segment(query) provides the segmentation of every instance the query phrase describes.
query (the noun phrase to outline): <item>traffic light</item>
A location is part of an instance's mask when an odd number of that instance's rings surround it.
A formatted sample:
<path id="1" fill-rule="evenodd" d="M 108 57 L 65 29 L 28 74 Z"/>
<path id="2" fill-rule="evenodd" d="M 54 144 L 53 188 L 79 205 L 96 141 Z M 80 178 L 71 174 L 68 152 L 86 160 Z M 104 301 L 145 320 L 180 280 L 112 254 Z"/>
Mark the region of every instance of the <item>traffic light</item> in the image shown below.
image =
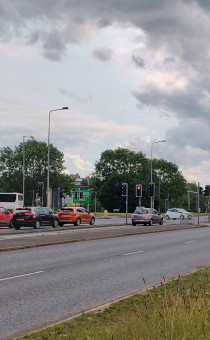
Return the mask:
<path id="1" fill-rule="evenodd" d="M 66 194 L 65 189 L 61 189 L 60 192 L 60 198 L 62 198 L 62 197 L 66 198 Z"/>
<path id="2" fill-rule="evenodd" d="M 75 191 L 74 196 L 75 199 L 79 198 L 78 197 L 78 193 L 79 192 Z"/>
<path id="3" fill-rule="evenodd" d="M 122 183 L 122 196 L 127 196 L 128 194 L 128 184 L 126 183 Z"/>
<path id="4" fill-rule="evenodd" d="M 140 184 L 136 184 L 136 197 L 142 197 L 142 185 Z"/>
<path id="5" fill-rule="evenodd" d="M 38 193 L 39 197 L 43 197 L 44 182 L 38 182 Z"/>
<path id="6" fill-rule="evenodd" d="M 210 196 L 210 185 L 207 185 L 205 186 L 204 195 L 208 197 Z"/>
<path id="7" fill-rule="evenodd" d="M 80 199 L 84 199 L 82 198 L 84 197 L 83 192 L 80 192 Z"/>
<path id="8" fill-rule="evenodd" d="M 199 193 L 200 195 L 203 194 L 203 187 L 199 187 Z"/>
<path id="9" fill-rule="evenodd" d="M 150 197 L 154 197 L 155 195 L 155 184 L 154 183 L 150 183 L 149 190 L 149 195 Z"/>

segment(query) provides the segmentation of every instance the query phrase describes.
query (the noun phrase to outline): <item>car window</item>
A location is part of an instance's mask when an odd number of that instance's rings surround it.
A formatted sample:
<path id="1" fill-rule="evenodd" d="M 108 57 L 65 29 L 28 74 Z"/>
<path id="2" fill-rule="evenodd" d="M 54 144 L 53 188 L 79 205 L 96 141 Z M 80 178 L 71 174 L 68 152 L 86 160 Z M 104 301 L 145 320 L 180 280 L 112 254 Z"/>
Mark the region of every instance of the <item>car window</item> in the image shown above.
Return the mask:
<path id="1" fill-rule="evenodd" d="M 81 208 L 80 208 L 76 210 L 79 211 L 77 212 L 84 213 L 84 210 Z"/>
<path id="2" fill-rule="evenodd" d="M 8 213 L 4 208 L 0 208 L 1 213 L 6 214 Z"/>
<path id="3" fill-rule="evenodd" d="M 43 210 L 43 208 L 39 208 L 41 207 L 37 208 L 37 212 L 41 214 L 41 213 L 45 212 Z"/>
<path id="4" fill-rule="evenodd" d="M 137 210 L 133 213 L 138 214 L 147 214 L 148 212 L 148 210 L 146 209 L 140 209 L 142 210 Z"/>
<path id="5" fill-rule="evenodd" d="M 46 214 L 49 214 L 49 210 L 47 208 L 43 208 L 43 212 Z"/>
<path id="6" fill-rule="evenodd" d="M 25 209 L 21 208 L 23 209 L 17 209 L 15 212 L 15 213 L 24 212 L 24 213 L 31 212 L 31 209 L 29 208 L 23 208 Z"/>
<path id="7" fill-rule="evenodd" d="M 66 209 L 61 209 L 60 212 L 71 212 L 72 213 L 74 211 L 73 208 L 67 208 L 69 209 L 64 208 Z"/>

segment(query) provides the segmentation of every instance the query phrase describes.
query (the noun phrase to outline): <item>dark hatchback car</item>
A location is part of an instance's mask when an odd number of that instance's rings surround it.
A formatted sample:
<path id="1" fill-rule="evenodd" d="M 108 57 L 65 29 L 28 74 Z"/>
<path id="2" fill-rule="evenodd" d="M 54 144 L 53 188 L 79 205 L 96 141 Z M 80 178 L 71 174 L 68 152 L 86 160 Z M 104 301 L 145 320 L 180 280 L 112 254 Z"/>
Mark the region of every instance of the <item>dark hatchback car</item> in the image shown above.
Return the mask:
<path id="1" fill-rule="evenodd" d="M 50 225 L 54 228 L 58 228 L 58 221 L 57 216 L 53 211 L 52 209 L 43 207 L 25 207 L 27 208 L 23 208 L 19 209 L 14 213 L 12 221 L 15 229 L 18 230 L 22 227 L 33 227 L 34 229 L 38 229 L 42 226 L 46 225 Z"/>
<path id="2" fill-rule="evenodd" d="M 154 209 L 150 208 L 137 208 L 134 212 L 132 216 L 132 225 L 134 226 L 137 224 L 151 225 L 155 223 L 159 223 L 161 226 L 163 223 L 163 218 L 160 212 L 159 214 L 158 211 Z"/>

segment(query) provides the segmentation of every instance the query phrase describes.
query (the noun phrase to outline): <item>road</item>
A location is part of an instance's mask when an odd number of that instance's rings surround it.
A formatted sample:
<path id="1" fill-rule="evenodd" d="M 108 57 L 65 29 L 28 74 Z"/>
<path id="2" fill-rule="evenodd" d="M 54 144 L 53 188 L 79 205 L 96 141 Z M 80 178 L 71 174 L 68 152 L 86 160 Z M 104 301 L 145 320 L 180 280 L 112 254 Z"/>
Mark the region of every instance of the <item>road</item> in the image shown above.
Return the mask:
<path id="1" fill-rule="evenodd" d="M 95 225 L 96 227 L 106 225 L 124 225 L 126 222 L 126 217 L 122 217 L 110 216 L 109 217 L 97 216 L 96 218 Z M 3 234 L 7 234 L 20 233 L 28 230 L 32 232 L 33 229 L 29 227 L 23 227 L 19 230 L 17 231 L 14 229 L 10 229 L 7 227 L 1 227 L 0 230 L 0 235 Z M 164 225 L 170 225 L 172 224 L 183 225 L 187 223 L 193 224 L 197 224 L 197 217 L 195 217 L 191 220 L 186 220 L 182 221 L 178 220 L 171 220 L 167 221 L 164 217 Z M 207 216 L 201 216 L 200 219 L 200 223 L 207 222 L 208 222 L 208 220 Z M 40 228 L 43 230 L 50 230 L 53 228 L 50 226 L 44 226 Z M 127 219 L 127 224 L 130 225 L 131 223 L 131 219 L 129 216 Z M 74 226 L 71 224 L 67 225 L 64 226 L 72 229 Z M 84 223 L 81 227 L 85 226 L 85 224 Z M 61 228 L 60 228 L 58 229 L 63 229 Z"/>
<path id="2" fill-rule="evenodd" d="M 42 247 L 1 253 L 1 269 L 0 280 L 1 302 L 0 316 L 1 324 L 1 339 L 8 339 L 76 315 L 82 311 L 98 306 L 143 289 L 167 279 L 192 271 L 210 263 L 209 247 L 210 239 L 210 227 L 205 227 L 160 233 L 156 233 L 96 240 L 92 241 L 72 243 L 58 246 Z"/>

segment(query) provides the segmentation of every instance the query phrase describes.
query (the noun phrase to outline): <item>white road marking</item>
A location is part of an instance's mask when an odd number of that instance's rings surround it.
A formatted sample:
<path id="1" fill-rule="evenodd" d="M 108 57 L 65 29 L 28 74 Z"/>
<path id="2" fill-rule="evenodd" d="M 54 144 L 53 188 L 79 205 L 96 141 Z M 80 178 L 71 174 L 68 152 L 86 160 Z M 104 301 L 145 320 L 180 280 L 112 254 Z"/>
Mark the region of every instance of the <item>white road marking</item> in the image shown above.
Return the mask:
<path id="1" fill-rule="evenodd" d="M 121 254 L 124 256 L 131 255 L 139 253 L 143 253 L 145 251 L 139 251 L 130 253 Z"/>
<path id="2" fill-rule="evenodd" d="M 43 273 L 45 271 L 40 271 L 36 272 L 30 273 L 14 276 L 12 277 L 8 277 L 6 278 L 0 279 L 0 281 L 10 280 L 16 278 L 27 276 L 32 275 Z"/>
<path id="3" fill-rule="evenodd" d="M 193 241 L 188 241 L 184 243 L 186 244 L 193 243 L 197 241 L 198 240 L 191 240 Z"/>

